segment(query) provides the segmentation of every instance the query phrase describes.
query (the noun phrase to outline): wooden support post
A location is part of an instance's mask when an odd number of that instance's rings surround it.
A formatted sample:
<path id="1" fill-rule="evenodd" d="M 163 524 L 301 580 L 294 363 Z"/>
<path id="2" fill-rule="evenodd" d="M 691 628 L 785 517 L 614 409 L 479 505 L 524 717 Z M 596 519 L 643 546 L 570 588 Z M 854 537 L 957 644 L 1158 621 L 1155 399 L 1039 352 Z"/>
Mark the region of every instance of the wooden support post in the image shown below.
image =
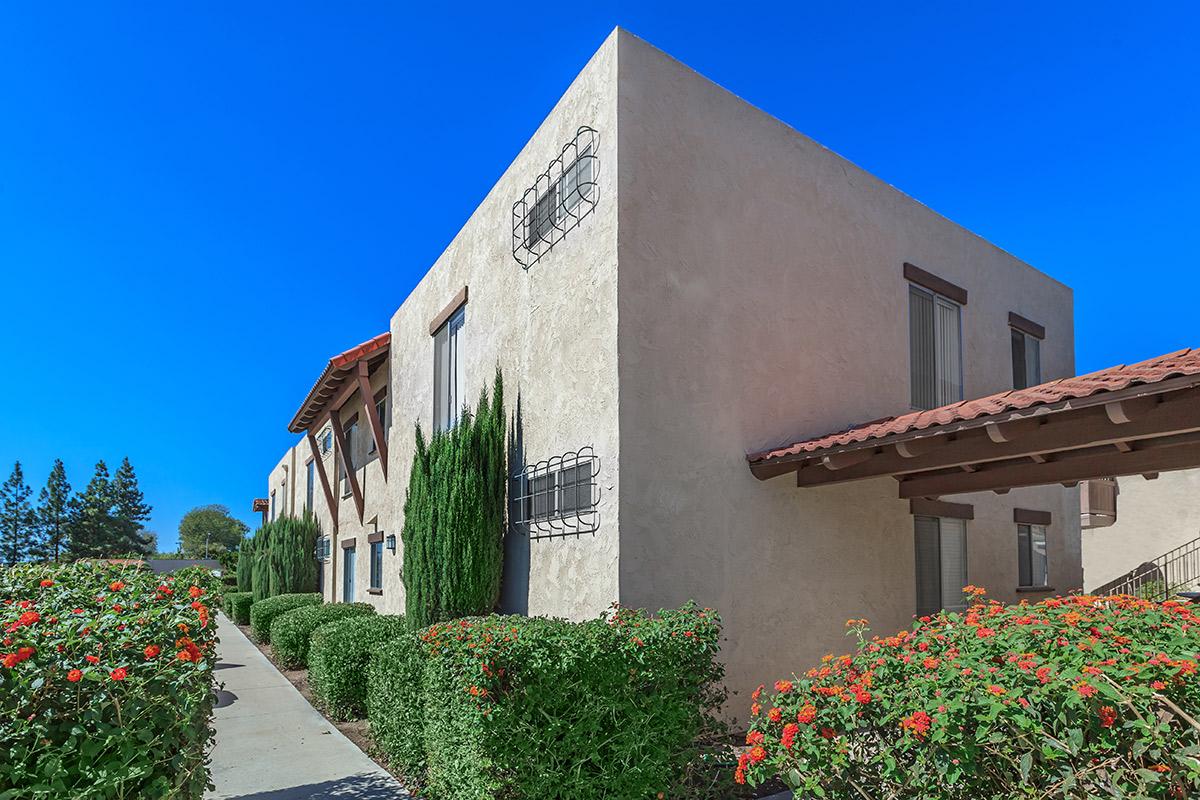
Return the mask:
<path id="1" fill-rule="evenodd" d="M 385 482 L 386 484 L 388 473 L 388 457 L 387 444 L 383 432 L 382 421 L 379 416 L 370 387 L 367 362 L 361 359 L 358 363 L 357 377 L 359 392 L 369 422 L 374 444 L 379 457 Z"/>
<path id="2" fill-rule="evenodd" d="M 339 411 L 331 411 L 330 417 L 332 429 L 336 444 L 337 454 L 351 489 L 360 523 L 362 522 L 364 515 L 364 503 L 362 491 L 355 471 L 349 456 L 345 435 L 341 425 Z"/>
<path id="3" fill-rule="evenodd" d="M 332 520 L 335 527 L 335 534 L 338 518 L 338 508 L 323 461 L 316 438 L 311 429 L 306 432 L 306 437 L 309 443 L 317 472 Z"/>

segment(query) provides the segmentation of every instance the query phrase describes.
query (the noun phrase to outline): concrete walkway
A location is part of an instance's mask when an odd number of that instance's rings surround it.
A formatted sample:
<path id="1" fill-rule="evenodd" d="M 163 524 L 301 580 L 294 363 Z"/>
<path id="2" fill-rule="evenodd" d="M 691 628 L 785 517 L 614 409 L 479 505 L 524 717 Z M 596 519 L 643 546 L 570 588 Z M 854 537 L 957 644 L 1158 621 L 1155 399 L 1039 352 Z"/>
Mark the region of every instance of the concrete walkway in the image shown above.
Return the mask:
<path id="1" fill-rule="evenodd" d="M 205 795 L 210 800 L 394 800 L 411 797 L 400 784 L 322 717 L 227 617 L 218 614 L 219 652 L 216 676 L 222 686 L 214 712 L 216 737 L 211 766 L 215 790 Z"/>

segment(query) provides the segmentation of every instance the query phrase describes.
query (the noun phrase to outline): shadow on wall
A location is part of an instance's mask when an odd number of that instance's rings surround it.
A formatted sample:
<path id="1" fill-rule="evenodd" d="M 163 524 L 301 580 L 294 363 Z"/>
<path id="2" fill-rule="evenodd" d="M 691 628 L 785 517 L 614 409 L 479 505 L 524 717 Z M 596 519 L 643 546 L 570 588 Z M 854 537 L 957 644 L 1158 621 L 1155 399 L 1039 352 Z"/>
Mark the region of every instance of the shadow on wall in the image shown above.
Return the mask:
<path id="1" fill-rule="evenodd" d="M 504 537 L 503 568 L 499 609 L 502 613 L 528 615 L 530 564 L 530 539 L 527 531 L 517 530 L 518 526 L 507 525 Z M 513 416 L 510 422 L 507 459 L 511 495 L 511 476 L 515 468 L 526 463 L 523 436 L 523 424 L 520 392 L 518 392 Z"/>
<path id="2" fill-rule="evenodd" d="M 396 800 L 413 797 L 389 776 L 374 774 L 360 774 L 323 782 L 230 797 L 229 800 L 326 800 Z"/>

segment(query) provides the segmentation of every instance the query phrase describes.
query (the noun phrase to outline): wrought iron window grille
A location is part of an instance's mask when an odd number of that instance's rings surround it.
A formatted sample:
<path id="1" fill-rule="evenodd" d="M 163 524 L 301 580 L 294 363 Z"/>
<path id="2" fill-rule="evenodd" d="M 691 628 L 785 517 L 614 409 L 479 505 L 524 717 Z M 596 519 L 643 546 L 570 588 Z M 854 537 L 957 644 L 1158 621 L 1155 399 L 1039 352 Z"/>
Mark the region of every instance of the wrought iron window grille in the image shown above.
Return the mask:
<path id="1" fill-rule="evenodd" d="M 583 126 L 531 186 L 513 206 L 513 254 L 516 261 L 527 271 L 543 257 L 594 209 L 598 198 L 598 133 L 591 127 Z"/>
<path id="2" fill-rule="evenodd" d="M 591 446 L 587 446 L 577 451 L 554 457 L 516 470 L 512 476 L 510 520 L 513 527 L 533 539 L 579 535 L 597 532 L 600 522 L 599 510 L 600 488 L 597 480 L 600 463 Z"/>

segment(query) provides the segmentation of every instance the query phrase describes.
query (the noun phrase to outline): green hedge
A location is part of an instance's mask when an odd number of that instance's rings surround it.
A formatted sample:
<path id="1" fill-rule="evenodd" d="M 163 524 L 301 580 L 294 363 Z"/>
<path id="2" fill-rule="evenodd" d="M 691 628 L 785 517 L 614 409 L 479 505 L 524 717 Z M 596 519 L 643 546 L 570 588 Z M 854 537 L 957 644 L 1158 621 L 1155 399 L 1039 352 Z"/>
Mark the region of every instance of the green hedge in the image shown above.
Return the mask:
<path id="1" fill-rule="evenodd" d="M 314 593 L 305 593 L 301 594 L 287 594 L 279 595 L 254 602 L 251 606 L 249 616 L 249 622 L 253 637 L 258 641 L 265 644 L 270 644 L 270 630 L 272 622 L 280 615 L 299 607 L 313 605 L 319 605 L 322 601 L 321 595 Z"/>
<path id="2" fill-rule="evenodd" d="M 222 598 L 222 609 L 229 618 L 236 621 L 236 606 L 238 602 L 247 601 L 252 602 L 252 592 L 226 592 Z"/>
<path id="3" fill-rule="evenodd" d="M 406 623 L 402 616 L 382 615 L 366 615 L 325 623 L 315 630 L 309 640 L 308 667 L 308 682 L 314 696 L 329 716 L 339 720 L 362 718 L 366 713 L 366 683 L 364 679 L 372 654 L 390 640 L 407 634 Z"/>
<path id="4" fill-rule="evenodd" d="M 250 625 L 250 610 L 254 601 L 252 592 L 240 592 L 236 596 L 231 604 L 232 613 L 231 617 L 237 625 Z"/>
<path id="5" fill-rule="evenodd" d="M 311 635 L 323 624 L 346 618 L 375 614 L 375 608 L 367 603 L 338 603 L 298 607 L 277 617 L 270 625 L 270 638 L 274 655 L 286 669 L 306 668 Z"/>
<path id="6" fill-rule="evenodd" d="M 721 728 L 714 715 L 726 697 L 720 685 L 724 670 L 716 659 L 721 622 L 714 611 L 690 605 L 654 616 L 620 608 L 611 616 L 578 623 L 540 618 L 489 616 L 437 624 L 416 635 L 390 641 L 372 660 L 368 672 L 368 714 L 378 747 L 397 769 L 425 784 L 429 797 L 462 800 L 553 797 L 568 800 L 603 797 L 646 798 L 662 793 L 677 797 L 704 756 L 701 741 Z"/>
<path id="7" fill-rule="evenodd" d="M 201 799 L 209 779 L 206 757 L 213 733 L 211 723 L 216 636 L 207 604 L 218 581 L 206 569 L 188 568 L 162 576 L 132 565 L 78 562 L 65 565 L 24 565 L 0 569 L 0 621 L 4 639 L 0 657 L 0 795 L 8 800 L 67 798 L 74 800 L 131 800 L 135 798 Z"/>

